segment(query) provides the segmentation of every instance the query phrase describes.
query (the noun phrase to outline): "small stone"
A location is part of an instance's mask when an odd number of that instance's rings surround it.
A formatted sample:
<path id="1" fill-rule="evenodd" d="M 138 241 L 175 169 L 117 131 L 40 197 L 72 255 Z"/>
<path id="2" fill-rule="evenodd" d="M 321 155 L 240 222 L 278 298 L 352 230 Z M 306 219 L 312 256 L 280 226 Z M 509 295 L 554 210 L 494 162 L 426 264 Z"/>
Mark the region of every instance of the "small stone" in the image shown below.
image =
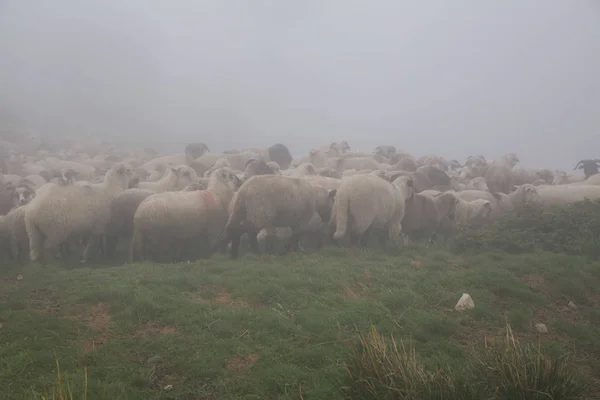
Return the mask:
<path id="1" fill-rule="evenodd" d="M 539 323 L 535 325 L 535 327 L 536 331 L 541 334 L 545 334 L 548 333 L 548 330 L 545 324 Z"/>
<path id="2" fill-rule="evenodd" d="M 153 356 L 147 360 L 147 363 L 150 365 L 155 365 L 161 362 L 162 358 L 159 356 Z"/>
<path id="3" fill-rule="evenodd" d="M 166 391 L 171 391 L 169 390 L 173 389 L 173 385 L 169 385 L 171 384 L 167 385 L 164 387 L 165 392 Z"/>
<path id="4" fill-rule="evenodd" d="M 16 281 L 19 281 L 23 280 L 23 276 L 20 274 L 19 274 L 16 279 L 18 280 Z"/>
<path id="5" fill-rule="evenodd" d="M 473 309 L 475 306 L 474 302 L 468 293 L 463 293 L 461 297 L 455 306 L 455 310 L 458 311 L 464 311 L 469 309 Z"/>
<path id="6" fill-rule="evenodd" d="M 578 307 L 573 301 L 569 301 L 568 306 L 570 309 L 574 310 L 578 309 Z"/>
<path id="7" fill-rule="evenodd" d="M 4 324 L 0 323 L 0 329 L 4 326 L 2 325 Z"/>

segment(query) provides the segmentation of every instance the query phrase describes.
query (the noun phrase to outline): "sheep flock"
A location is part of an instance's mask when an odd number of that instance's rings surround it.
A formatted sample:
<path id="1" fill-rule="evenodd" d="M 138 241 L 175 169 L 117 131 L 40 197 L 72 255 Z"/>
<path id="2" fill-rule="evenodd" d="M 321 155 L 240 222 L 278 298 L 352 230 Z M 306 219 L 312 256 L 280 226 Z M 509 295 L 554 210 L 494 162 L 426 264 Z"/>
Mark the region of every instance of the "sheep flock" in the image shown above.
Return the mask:
<path id="1" fill-rule="evenodd" d="M 0 259 L 23 263 L 42 262 L 49 256 L 58 259 L 77 256 L 83 264 L 93 258 L 114 259 L 119 254 L 131 261 L 179 262 L 205 258 L 218 251 L 238 259 L 242 242 L 252 252 L 283 253 L 305 249 L 317 250 L 327 243 L 363 247 L 374 237 L 383 246 L 396 246 L 411 240 L 435 240 L 439 233 L 467 226 L 479 226 L 525 206 L 546 207 L 591 199 L 600 199 L 600 160 L 580 160 L 572 172 L 522 168 L 518 156 L 512 152 L 490 162 L 482 156 L 470 156 L 463 163 L 433 155 L 416 157 L 391 145 L 381 145 L 368 152 L 353 151 L 347 141 L 336 142 L 315 148 L 304 156 L 293 158 L 288 147 L 279 143 L 268 147 L 214 152 L 203 142 L 189 143 L 179 154 L 163 155 L 151 148 L 123 149 L 107 143 L 84 139 L 61 138 L 43 139 L 32 134 L 0 132 Z"/>

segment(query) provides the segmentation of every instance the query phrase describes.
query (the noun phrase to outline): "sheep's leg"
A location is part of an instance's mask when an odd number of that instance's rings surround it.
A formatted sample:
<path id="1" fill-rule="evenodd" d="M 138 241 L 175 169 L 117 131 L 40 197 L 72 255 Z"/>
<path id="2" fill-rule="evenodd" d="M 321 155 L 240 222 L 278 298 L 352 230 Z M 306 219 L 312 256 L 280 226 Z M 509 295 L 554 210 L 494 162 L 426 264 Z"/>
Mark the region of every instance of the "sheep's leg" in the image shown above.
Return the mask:
<path id="1" fill-rule="evenodd" d="M 381 247 L 385 249 L 387 247 L 388 239 L 387 233 L 384 231 L 380 231 L 379 233 L 378 231 L 377 237 L 379 241 Z"/>
<path id="2" fill-rule="evenodd" d="M 129 255 L 128 259 L 129 263 L 131 263 L 135 261 L 137 261 L 140 256 L 140 254 L 142 243 L 142 235 L 138 232 L 134 231 L 131 242 L 129 250 Z"/>
<path id="3" fill-rule="evenodd" d="M 359 244 L 360 248 L 364 249 L 368 248 L 370 236 L 371 236 L 372 229 L 370 226 L 363 234 L 359 236 Z"/>
<path id="4" fill-rule="evenodd" d="M 231 251 L 230 255 L 231 259 L 237 259 L 239 256 L 240 236 L 241 235 L 235 235 L 237 236 L 231 238 Z"/>
<path id="5" fill-rule="evenodd" d="M 256 254 L 260 254 L 259 246 L 258 245 L 257 236 L 259 232 L 247 232 L 250 247 L 251 251 L 255 253 Z"/>
<path id="6" fill-rule="evenodd" d="M 96 244 L 99 238 L 97 235 L 92 234 L 88 239 L 86 246 L 84 249 L 80 259 L 80 262 L 83 264 L 87 263 L 88 259 L 89 253 L 91 250 Z"/>
<path id="7" fill-rule="evenodd" d="M 276 236 L 270 232 L 266 235 L 265 242 L 265 253 L 270 254 L 274 254 L 277 240 Z"/>
<path id="8" fill-rule="evenodd" d="M 351 232 L 350 235 L 350 245 L 351 247 L 355 247 L 358 245 L 359 241 L 359 237 L 360 235 L 353 232 Z"/>
<path id="9" fill-rule="evenodd" d="M 289 252 L 294 252 L 298 250 L 299 242 L 301 237 L 301 233 L 299 232 L 293 232 L 293 233 L 288 242 L 286 246 L 283 254 L 285 254 Z"/>

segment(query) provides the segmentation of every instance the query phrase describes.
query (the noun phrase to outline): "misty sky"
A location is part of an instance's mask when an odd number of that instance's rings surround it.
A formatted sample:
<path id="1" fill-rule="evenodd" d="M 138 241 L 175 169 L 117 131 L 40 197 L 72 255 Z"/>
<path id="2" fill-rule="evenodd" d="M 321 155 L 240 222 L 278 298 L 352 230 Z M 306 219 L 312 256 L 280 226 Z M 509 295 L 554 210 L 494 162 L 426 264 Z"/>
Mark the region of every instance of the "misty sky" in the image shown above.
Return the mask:
<path id="1" fill-rule="evenodd" d="M 514 150 L 526 166 L 569 167 L 582 157 L 600 158 L 600 0 L 505 0 L 501 1 L 453 0 L 404 1 L 400 0 L 274 0 L 168 1 L 0 0 L 0 107 L 42 130 L 72 131 L 162 145 L 171 142 L 177 148 L 189 141 L 205 141 L 214 150 L 285 143 L 296 156 L 331 140 L 348 140 L 354 150 L 370 150 L 378 144 L 392 144 L 417 156 L 432 153 L 463 161 L 469 154 L 484 154 L 490 158 Z"/>

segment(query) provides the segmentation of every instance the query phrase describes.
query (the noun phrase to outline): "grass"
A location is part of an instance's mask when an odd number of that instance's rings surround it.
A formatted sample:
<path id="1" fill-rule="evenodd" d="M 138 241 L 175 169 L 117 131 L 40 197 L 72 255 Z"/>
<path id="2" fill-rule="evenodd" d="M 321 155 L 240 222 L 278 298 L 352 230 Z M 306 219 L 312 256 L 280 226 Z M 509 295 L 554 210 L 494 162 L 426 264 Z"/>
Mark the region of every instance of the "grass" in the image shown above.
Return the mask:
<path id="1" fill-rule="evenodd" d="M 551 251 L 528 236 L 528 248 L 510 252 L 486 240 L 499 237 L 492 227 L 476 236 L 472 233 L 445 247 L 415 245 L 399 253 L 329 247 L 320 252 L 285 256 L 247 255 L 235 262 L 218 255 L 209 260 L 180 264 L 137 264 L 121 266 L 2 266 L 0 279 L 0 399 L 347 399 L 555 399 L 598 398 L 600 394 L 600 262 L 585 246 Z M 475 301 L 475 309 L 461 313 L 452 310 L 462 293 L 469 293 Z M 540 336 L 534 331 L 534 324 L 545 323 L 550 333 Z M 380 374 L 382 365 L 394 374 Z M 568 307 L 569 300 L 578 305 L 576 309 Z"/>
<path id="2" fill-rule="evenodd" d="M 236 262 L 218 256 L 198 263 L 167 265 L 141 264 L 112 267 L 11 266 L 0 271 L 0 385 L 4 388 L 1 399 L 53 398 L 59 359 L 63 381 L 73 393 L 81 393 L 86 384 L 89 399 L 340 399 L 349 397 L 347 365 L 353 362 L 356 343 L 374 326 L 383 335 L 412 341 L 413 350 L 428 369 L 460 370 L 475 347 L 483 350 L 485 338 L 503 338 L 506 318 L 512 323 L 516 334 L 525 342 L 538 340 L 532 325 L 540 322 L 548 325 L 550 332 L 541 338 L 541 344 L 560 354 L 572 353 L 576 369 L 593 384 L 600 371 L 600 331 L 597 308 L 600 304 L 599 263 L 584 257 L 548 253 L 524 254 L 455 254 L 441 249 L 416 247 L 396 256 L 378 251 L 329 248 L 317 254 L 296 254 L 285 257 L 248 255 Z M 453 306 L 464 291 L 472 295 L 477 308 L 464 313 L 453 312 Z M 579 306 L 575 311 L 566 306 L 571 299 Z M 568 285 L 561 282 L 568 276 Z"/>

